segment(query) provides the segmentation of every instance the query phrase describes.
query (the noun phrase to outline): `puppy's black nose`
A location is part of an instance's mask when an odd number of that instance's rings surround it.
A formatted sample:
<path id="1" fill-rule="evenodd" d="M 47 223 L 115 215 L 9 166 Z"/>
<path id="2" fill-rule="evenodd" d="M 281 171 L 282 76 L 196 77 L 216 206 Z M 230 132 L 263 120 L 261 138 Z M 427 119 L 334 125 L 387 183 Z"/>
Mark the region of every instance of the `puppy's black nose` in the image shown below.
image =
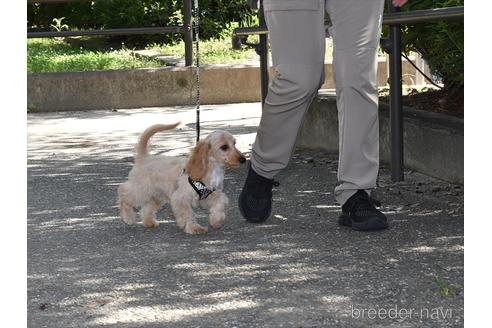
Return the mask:
<path id="1" fill-rule="evenodd" d="M 241 156 L 239 160 L 240 163 L 245 163 L 246 162 L 246 158 L 243 156 Z"/>

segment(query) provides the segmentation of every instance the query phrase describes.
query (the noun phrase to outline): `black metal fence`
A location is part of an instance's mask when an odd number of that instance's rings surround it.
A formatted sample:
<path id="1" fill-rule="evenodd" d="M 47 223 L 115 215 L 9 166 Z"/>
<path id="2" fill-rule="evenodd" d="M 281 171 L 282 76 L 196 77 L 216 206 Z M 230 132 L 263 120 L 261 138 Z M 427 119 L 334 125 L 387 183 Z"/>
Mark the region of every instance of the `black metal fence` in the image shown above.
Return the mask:
<path id="1" fill-rule="evenodd" d="M 124 35 L 147 34 L 158 34 L 179 33 L 183 35 L 185 50 L 185 65 L 190 67 L 193 63 L 193 53 L 192 8 L 192 0 L 183 0 L 183 25 L 175 26 L 150 27 L 130 28 L 106 29 L 83 30 L 71 31 L 53 31 L 27 32 L 27 38 L 57 37 L 88 36 L 105 35 Z M 28 5 L 36 3 L 42 4 L 63 3 L 87 1 L 90 0 L 27 0 Z"/>
<path id="2" fill-rule="evenodd" d="M 417 10 L 410 12 L 400 12 L 400 8 L 393 7 L 391 0 L 388 0 L 389 13 L 383 15 L 383 24 L 389 25 L 390 33 L 388 38 L 381 41 L 384 43 L 384 49 L 388 50 L 389 56 L 390 102 L 391 164 L 391 177 L 393 181 L 401 181 L 404 179 L 403 143 L 403 116 L 402 93 L 401 28 L 401 24 L 432 22 L 430 21 L 460 19 L 464 19 L 464 6 L 460 6 L 425 10 Z M 259 0 L 259 27 L 238 28 L 234 30 L 234 36 L 237 37 L 251 35 L 260 35 L 260 39 L 256 49 L 260 57 L 261 91 L 263 104 L 267 94 L 269 81 L 268 70 L 268 47 L 267 38 L 268 30 L 263 17 L 263 11 L 262 0 Z"/>

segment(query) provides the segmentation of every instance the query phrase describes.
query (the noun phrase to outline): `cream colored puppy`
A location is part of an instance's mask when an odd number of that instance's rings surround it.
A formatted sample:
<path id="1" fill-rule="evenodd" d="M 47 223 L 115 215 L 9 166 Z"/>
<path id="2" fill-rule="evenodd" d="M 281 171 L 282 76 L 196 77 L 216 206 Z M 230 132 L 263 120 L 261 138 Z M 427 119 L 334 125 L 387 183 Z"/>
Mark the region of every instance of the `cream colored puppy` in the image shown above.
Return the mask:
<path id="1" fill-rule="evenodd" d="M 156 213 L 166 202 L 170 204 L 178 225 L 185 232 L 191 234 L 199 234 L 207 232 L 208 228 L 196 223 L 193 208 L 198 206 L 209 209 L 209 224 L 216 229 L 220 228 L 225 222 L 225 208 L 229 201 L 223 190 L 223 184 L 225 168 L 236 168 L 246 161 L 245 157 L 235 146 L 235 139 L 231 134 L 225 131 L 215 131 L 199 142 L 192 150 L 188 158 L 150 155 L 148 151 L 148 141 L 155 133 L 175 128 L 179 123 L 168 125 L 159 124 L 151 126 L 142 133 L 136 146 L 135 164 L 129 174 L 128 180 L 118 187 L 118 204 L 121 216 L 126 223 L 135 224 L 135 215 L 134 208 L 140 208 L 140 215 L 144 225 L 150 228 L 157 228 Z"/>

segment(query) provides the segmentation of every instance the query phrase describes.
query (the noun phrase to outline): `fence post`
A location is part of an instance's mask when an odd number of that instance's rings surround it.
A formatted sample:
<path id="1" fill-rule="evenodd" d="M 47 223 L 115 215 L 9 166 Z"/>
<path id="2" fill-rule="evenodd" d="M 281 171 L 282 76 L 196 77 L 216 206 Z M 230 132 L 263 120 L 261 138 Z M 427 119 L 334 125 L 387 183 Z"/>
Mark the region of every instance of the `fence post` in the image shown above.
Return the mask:
<path id="1" fill-rule="evenodd" d="M 402 84 L 402 72 L 401 49 L 401 29 L 400 24 L 393 24 L 389 26 L 390 32 L 389 37 L 391 48 L 389 56 L 390 78 L 390 129 L 391 141 L 390 145 L 391 153 L 391 177 L 392 181 L 404 181 L 404 176 L 403 167 L 404 163 L 403 152 L 403 127 Z M 394 7 L 391 0 L 388 0 L 389 12 L 397 12 L 401 9 Z"/>
<path id="2" fill-rule="evenodd" d="M 183 14 L 184 20 L 183 24 L 184 26 L 184 30 L 183 35 L 184 33 L 185 55 L 185 66 L 189 66 L 193 65 L 193 42 L 192 19 L 192 0 L 183 0 L 184 5 L 183 8 L 184 13 Z"/>

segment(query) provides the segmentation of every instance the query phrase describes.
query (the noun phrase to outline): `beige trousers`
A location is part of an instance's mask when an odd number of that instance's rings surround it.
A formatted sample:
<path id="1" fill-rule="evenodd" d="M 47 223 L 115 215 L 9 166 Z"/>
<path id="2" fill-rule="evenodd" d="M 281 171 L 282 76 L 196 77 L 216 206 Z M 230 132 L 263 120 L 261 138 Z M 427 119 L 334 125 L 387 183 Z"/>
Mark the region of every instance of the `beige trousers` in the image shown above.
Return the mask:
<path id="1" fill-rule="evenodd" d="M 384 0 L 320 0 L 264 0 L 265 19 L 268 26 L 273 65 L 277 73 L 269 88 L 255 142 L 252 148 L 251 162 L 254 170 L 263 177 L 272 178 L 286 166 L 290 160 L 305 113 L 324 81 L 325 32 L 324 23 L 324 13 L 326 8 L 332 22 L 330 33 L 333 38 L 333 70 L 336 87 L 339 127 L 339 153 L 338 184 L 335 189 L 335 198 L 341 205 L 360 188 L 369 192 L 375 187 L 379 168 L 379 137 L 378 114 L 377 73 L 377 51 L 379 43 Z"/>

